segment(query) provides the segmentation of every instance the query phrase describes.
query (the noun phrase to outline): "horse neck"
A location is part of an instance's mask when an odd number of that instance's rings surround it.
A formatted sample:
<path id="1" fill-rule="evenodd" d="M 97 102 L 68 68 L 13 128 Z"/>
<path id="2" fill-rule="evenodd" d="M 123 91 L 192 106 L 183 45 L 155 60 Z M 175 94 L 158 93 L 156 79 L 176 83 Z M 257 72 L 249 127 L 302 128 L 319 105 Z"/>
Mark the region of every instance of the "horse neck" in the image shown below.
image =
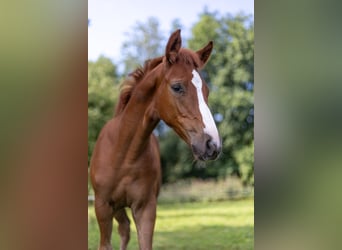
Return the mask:
<path id="1" fill-rule="evenodd" d="M 155 95 L 157 91 L 158 79 L 155 74 L 151 76 L 148 76 L 144 79 L 136 86 L 128 103 L 120 118 L 120 136 L 124 138 L 123 141 L 127 142 L 126 145 L 131 155 L 130 158 L 135 159 L 143 152 L 150 140 L 150 137 L 154 129 L 160 120 L 156 112 L 155 101 Z"/>

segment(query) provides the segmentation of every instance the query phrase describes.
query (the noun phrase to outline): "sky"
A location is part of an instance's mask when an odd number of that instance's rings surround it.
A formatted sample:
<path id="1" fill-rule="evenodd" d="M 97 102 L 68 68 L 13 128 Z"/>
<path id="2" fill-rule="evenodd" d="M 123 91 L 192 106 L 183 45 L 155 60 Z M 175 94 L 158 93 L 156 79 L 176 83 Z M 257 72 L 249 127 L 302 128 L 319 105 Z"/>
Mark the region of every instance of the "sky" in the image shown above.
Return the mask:
<path id="1" fill-rule="evenodd" d="M 90 19 L 90 24 L 88 28 L 88 60 L 95 61 L 101 55 L 111 58 L 115 62 L 122 60 L 120 53 L 122 44 L 127 38 L 124 32 L 132 32 L 134 26 L 137 21 L 145 23 L 149 17 L 154 17 L 158 18 L 160 26 L 162 32 L 170 32 L 171 24 L 174 19 L 178 18 L 183 26 L 182 34 L 188 34 L 191 28 L 199 19 L 199 15 L 203 10 L 205 6 L 211 11 L 217 11 L 221 14 L 229 13 L 234 14 L 241 12 L 254 15 L 254 0 L 173 0 L 169 1 L 153 0 L 88 0 L 88 19 Z"/>

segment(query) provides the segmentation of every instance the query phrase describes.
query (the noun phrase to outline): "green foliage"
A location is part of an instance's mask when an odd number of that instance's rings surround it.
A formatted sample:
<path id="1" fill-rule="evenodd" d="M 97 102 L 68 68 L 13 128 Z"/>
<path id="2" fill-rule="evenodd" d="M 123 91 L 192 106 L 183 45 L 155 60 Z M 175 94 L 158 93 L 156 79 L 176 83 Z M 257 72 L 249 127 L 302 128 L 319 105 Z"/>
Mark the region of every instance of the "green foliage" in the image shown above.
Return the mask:
<path id="1" fill-rule="evenodd" d="M 215 67 L 215 72 L 208 72 L 212 86 L 212 90 L 209 103 L 213 113 L 220 117 L 218 121 L 218 128 L 222 137 L 223 149 L 223 153 L 221 157 L 214 165 L 218 170 L 221 175 L 231 174 L 235 174 L 241 177 L 245 184 L 253 184 L 254 175 L 253 160 L 254 149 L 253 145 L 254 131 L 254 98 L 253 94 L 254 80 L 254 30 L 251 17 L 239 16 L 233 17 L 228 16 L 221 19 L 222 26 L 218 32 L 220 36 L 218 40 L 220 51 L 216 51 L 216 58 L 221 63 L 221 67 Z M 225 46 L 221 46 L 223 40 L 227 41 Z M 221 171 L 223 166 L 226 171 Z"/>
<path id="2" fill-rule="evenodd" d="M 174 182 L 180 179 L 184 178 L 185 173 L 191 172 L 192 168 L 192 164 L 188 164 L 191 163 L 193 158 L 191 153 L 188 147 L 188 145 L 177 136 L 174 131 L 170 130 L 159 136 L 161 157 L 162 173 L 162 177 L 163 183 L 170 182 Z"/>
<path id="3" fill-rule="evenodd" d="M 253 169 L 254 157 L 254 140 L 250 145 L 242 147 L 242 148 L 234 150 L 234 151 L 233 155 L 235 160 L 239 167 L 239 170 L 241 175 L 241 179 L 244 184 L 253 184 L 254 186 L 254 176 L 253 172 L 254 168 Z"/>
<path id="4" fill-rule="evenodd" d="M 153 249 L 158 250 L 174 249 L 175 250 L 187 249 L 191 250 L 218 249 L 225 250 L 240 249 L 249 250 L 254 249 L 254 205 L 253 200 L 241 200 L 239 201 L 200 203 L 158 204 L 157 216 L 153 244 Z M 94 212 L 93 206 L 88 208 L 88 249 L 93 250 L 97 249 L 99 240 L 99 231 Z M 135 226 L 130 211 L 129 216 L 131 220 L 131 239 L 128 245 L 128 250 L 139 249 L 137 239 Z M 112 239 L 112 244 L 115 250 L 119 245 L 119 237 L 116 229 L 118 224 L 114 221 Z"/>
<path id="5" fill-rule="evenodd" d="M 117 82 L 116 66 L 112 63 L 110 59 L 104 57 L 100 57 L 96 62 L 88 62 L 88 161 L 89 161 L 97 138 L 100 131 L 105 123 L 113 116 L 114 112 L 114 105 L 118 97 L 118 88 L 116 84 Z"/>

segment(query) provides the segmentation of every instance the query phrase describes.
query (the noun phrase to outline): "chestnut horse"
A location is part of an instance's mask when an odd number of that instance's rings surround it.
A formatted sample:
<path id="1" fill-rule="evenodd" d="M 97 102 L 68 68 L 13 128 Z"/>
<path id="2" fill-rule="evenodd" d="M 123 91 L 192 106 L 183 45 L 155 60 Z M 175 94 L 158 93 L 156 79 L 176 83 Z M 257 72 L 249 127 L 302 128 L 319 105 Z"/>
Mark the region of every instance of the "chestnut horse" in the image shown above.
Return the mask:
<path id="1" fill-rule="evenodd" d="M 170 37 L 165 50 L 165 55 L 145 62 L 144 68 L 135 70 L 124 83 L 121 91 L 114 118 L 107 122 L 100 134 L 93 152 L 91 163 L 91 179 L 95 194 L 95 211 L 100 230 L 100 250 L 112 249 L 111 244 L 112 223 L 113 217 L 117 220 L 121 240 L 120 245 L 121 250 L 126 249 L 130 236 L 130 222 L 124 208 L 130 206 L 137 230 L 140 250 L 152 250 L 152 241 L 156 215 L 157 198 L 161 182 L 161 175 L 160 156 L 158 143 L 152 132 L 161 119 L 173 129 L 191 148 L 195 159 L 204 161 L 216 159 L 221 149 L 221 144 L 217 128 L 207 104 L 209 91 L 205 82 L 198 72 L 207 63 L 214 44 L 210 41 L 205 47 L 196 52 L 181 47 L 181 41 L 180 30 L 176 30 Z"/>

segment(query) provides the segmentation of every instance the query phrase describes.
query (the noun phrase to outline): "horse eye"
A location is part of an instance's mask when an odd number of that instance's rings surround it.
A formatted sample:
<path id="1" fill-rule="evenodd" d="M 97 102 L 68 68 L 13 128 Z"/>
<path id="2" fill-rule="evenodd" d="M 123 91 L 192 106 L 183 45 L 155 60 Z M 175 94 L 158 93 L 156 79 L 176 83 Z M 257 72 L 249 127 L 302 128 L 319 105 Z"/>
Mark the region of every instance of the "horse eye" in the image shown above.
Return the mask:
<path id="1" fill-rule="evenodd" d="M 174 92 L 177 93 L 184 93 L 184 90 L 181 84 L 177 83 L 178 84 L 173 84 L 171 87 Z"/>

